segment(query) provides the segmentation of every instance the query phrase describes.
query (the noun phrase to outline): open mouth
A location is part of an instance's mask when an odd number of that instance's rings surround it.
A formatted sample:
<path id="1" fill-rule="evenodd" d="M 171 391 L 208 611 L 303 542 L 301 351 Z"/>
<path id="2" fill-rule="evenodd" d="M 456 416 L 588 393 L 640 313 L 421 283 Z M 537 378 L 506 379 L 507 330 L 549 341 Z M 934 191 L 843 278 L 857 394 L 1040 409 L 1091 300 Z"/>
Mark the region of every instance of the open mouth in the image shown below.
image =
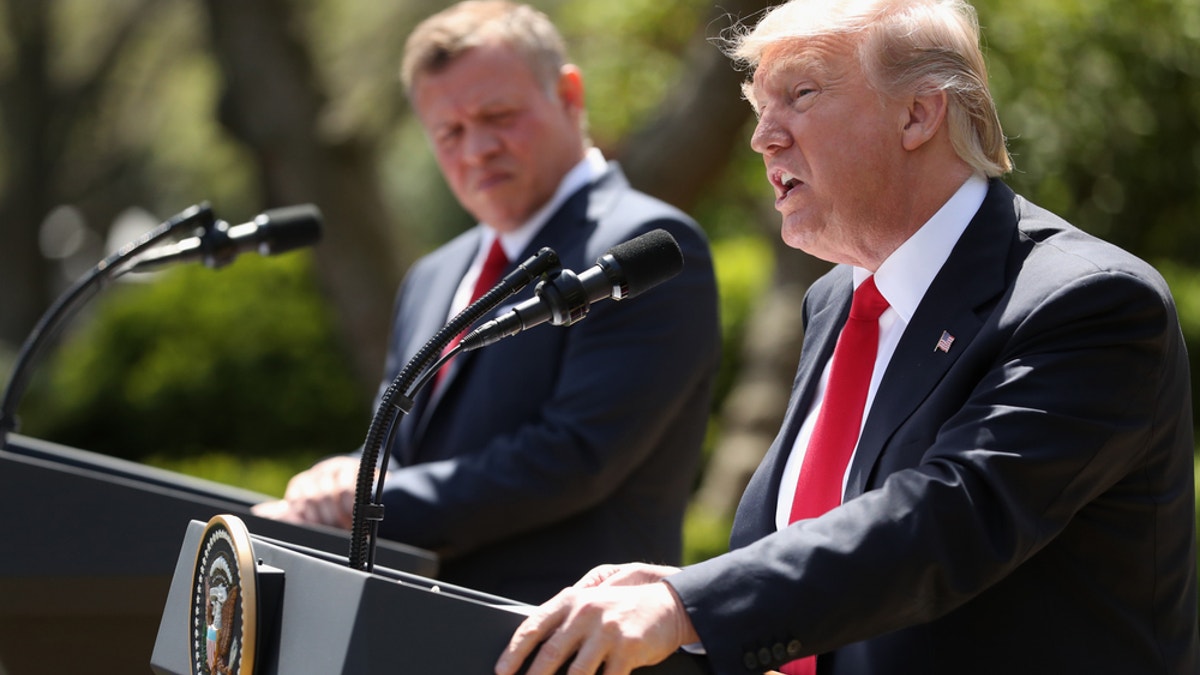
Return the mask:
<path id="1" fill-rule="evenodd" d="M 799 179 L 784 171 L 780 178 L 781 185 L 786 191 L 790 191 L 794 187 L 800 183 Z"/>
<path id="2" fill-rule="evenodd" d="M 782 200 L 787 197 L 791 190 L 801 184 L 801 181 L 795 176 L 786 171 L 780 171 L 775 173 L 772 181 L 777 189 L 777 197 Z"/>

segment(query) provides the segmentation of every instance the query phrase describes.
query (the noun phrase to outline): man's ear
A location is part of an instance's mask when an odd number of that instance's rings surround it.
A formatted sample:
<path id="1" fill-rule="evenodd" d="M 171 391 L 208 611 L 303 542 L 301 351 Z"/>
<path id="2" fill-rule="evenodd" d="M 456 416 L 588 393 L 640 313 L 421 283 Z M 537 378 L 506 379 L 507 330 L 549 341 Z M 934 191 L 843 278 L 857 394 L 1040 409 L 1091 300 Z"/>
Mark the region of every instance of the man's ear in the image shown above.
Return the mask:
<path id="1" fill-rule="evenodd" d="M 577 111 L 582 112 L 585 104 L 583 79 L 580 69 L 572 64 L 566 64 L 561 67 L 558 83 L 558 97 L 563 104 Z"/>
<path id="2" fill-rule="evenodd" d="M 913 97 L 909 102 L 906 112 L 905 124 L 902 133 L 902 145 L 907 150 L 916 150 L 934 137 L 945 122 L 948 106 L 948 97 L 944 91 L 940 90 L 930 94 L 924 94 Z"/>

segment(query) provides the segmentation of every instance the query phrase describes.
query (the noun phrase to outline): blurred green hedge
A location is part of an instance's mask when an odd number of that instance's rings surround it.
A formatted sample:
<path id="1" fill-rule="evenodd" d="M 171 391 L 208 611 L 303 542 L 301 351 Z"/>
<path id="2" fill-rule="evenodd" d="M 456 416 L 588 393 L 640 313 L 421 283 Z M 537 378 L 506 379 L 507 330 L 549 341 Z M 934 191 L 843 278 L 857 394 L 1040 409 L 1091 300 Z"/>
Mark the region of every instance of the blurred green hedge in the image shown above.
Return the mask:
<path id="1" fill-rule="evenodd" d="M 88 316 L 80 316 L 62 344 L 52 350 L 45 374 L 35 378 L 21 411 L 22 433 L 124 458 L 141 460 L 152 455 L 186 457 L 217 451 L 246 456 L 312 455 L 351 450 L 364 437 L 370 420 L 370 390 L 354 380 L 346 349 L 337 339 L 332 316 L 316 288 L 307 252 L 268 259 L 248 255 L 218 272 L 197 265 L 177 268 L 141 282 L 123 282 L 96 300 Z"/>
<path id="2" fill-rule="evenodd" d="M 272 258 L 245 256 L 218 272 L 197 265 L 180 267 L 153 277 L 124 277 L 144 280 L 120 284 L 101 295 L 72 324 L 62 344 L 49 349 L 49 361 L 36 368 L 33 385 L 20 410 L 22 433 L 124 458 L 169 464 L 169 458 L 192 458 L 214 453 L 228 453 L 242 457 L 313 456 L 349 450 L 361 443 L 370 424 L 375 383 L 355 382 L 346 346 L 338 341 L 334 318 L 315 283 L 307 252 Z M 742 328 L 771 270 L 770 247 L 753 237 L 734 237 L 714 243 L 715 264 L 720 281 L 725 352 L 718 390 L 723 392 L 731 385 Z"/>

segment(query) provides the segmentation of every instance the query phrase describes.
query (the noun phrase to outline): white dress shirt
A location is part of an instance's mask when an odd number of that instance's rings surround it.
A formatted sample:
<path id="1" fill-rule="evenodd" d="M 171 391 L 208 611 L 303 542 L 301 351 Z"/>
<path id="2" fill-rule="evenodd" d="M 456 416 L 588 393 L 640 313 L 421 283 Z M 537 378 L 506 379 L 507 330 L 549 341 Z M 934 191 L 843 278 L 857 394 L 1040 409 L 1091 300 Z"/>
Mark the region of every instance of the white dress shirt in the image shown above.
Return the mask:
<path id="1" fill-rule="evenodd" d="M 523 252 L 529 243 L 546 223 L 554 212 L 572 195 L 582 187 L 592 182 L 607 169 L 607 162 L 600 150 L 594 147 L 585 152 L 585 157 L 564 176 L 552 198 L 519 227 L 512 231 L 499 234 L 500 242 L 508 260 L 512 261 Z M 482 234 L 479 248 L 472 262 L 459 285 L 451 305 L 448 320 L 452 318 L 468 304 L 488 253 L 497 235 L 496 230 L 485 223 L 481 223 Z"/>
<path id="2" fill-rule="evenodd" d="M 862 419 L 865 425 L 880 382 L 896 346 L 930 284 L 947 259 L 961 235 L 984 201 L 989 184 L 983 175 L 972 175 L 959 189 L 926 223 L 883 262 L 875 274 L 875 284 L 890 306 L 879 318 L 879 343 Z M 780 530 L 789 524 L 792 503 L 803 460 L 825 393 L 830 367 L 828 361 L 824 367 L 813 402 L 800 429 L 783 471 L 776 511 L 776 525 Z M 852 272 L 855 290 L 871 273 L 867 270 L 855 267 Z M 853 454 L 843 477 L 843 492 L 853 459 Z"/>

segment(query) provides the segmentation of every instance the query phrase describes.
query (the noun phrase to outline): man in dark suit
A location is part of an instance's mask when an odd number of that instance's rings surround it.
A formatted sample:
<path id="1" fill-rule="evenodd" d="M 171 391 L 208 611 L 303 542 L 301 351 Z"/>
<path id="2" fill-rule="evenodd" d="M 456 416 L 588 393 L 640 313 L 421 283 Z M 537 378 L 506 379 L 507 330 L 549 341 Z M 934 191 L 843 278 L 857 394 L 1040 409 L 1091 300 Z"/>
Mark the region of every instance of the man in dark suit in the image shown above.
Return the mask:
<path id="1" fill-rule="evenodd" d="M 555 250 L 565 270 L 585 271 L 613 246 L 655 229 L 666 229 L 679 244 L 685 260 L 681 274 L 623 303 L 596 302 L 582 322 L 567 328 L 544 326 L 455 358 L 421 394 L 397 428 L 383 497 L 386 513 L 379 534 L 438 552 L 441 580 L 521 600 L 540 602 L 606 559 L 680 562 L 683 514 L 697 470 L 719 350 L 715 279 L 707 243 L 698 226 L 682 212 L 632 189 L 618 168 L 589 145 L 585 132 L 583 86 L 578 68 L 566 63 L 561 39 L 547 17 L 526 6 L 491 1 L 459 3 L 418 25 L 407 44 L 402 74 L 415 110 L 432 143 L 439 165 L 457 198 L 481 223 L 414 264 L 398 294 L 383 388 L 387 387 L 412 356 L 467 303 L 474 284 L 502 248 L 504 274 L 545 246 Z M 350 523 L 357 459 L 339 456 L 293 478 L 284 500 L 258 509 L 281 518 L 346 526 Z M 533 295 L 532 287 L 512 303 Z"/>
<path id="2" fill-rule="evenodd" d="M 1192 422 L 1187 358 L 1170 290 L 1152 267 L 1020 198 L 998 179 L 1011 168 L 986 78 L 974 10 L 957 0 L 872 0 L 848 3 L 796 0 L 776 8 L 730 46 L 754 73 L 745 90 L 759 117 L 751 146 L 763 156 L 783 219 L 782 236 L 792 246 L 839 264 L 805 296 L 803 353 L 784 425 L 743 495 L 731 537 L 732 552 L 680 570 L 642 565 L 602 566 L 530 615 L 501 657 L 496 672 L 507 675 L 536 650 L 529 675 L 542 675 L 573 659 L 578 673 L 618 674 L 658 661 L 682 645 L 704 650 L 718 673 L 765 672 L 841 674 L 1196 673 L 1199 667 Z"/>

